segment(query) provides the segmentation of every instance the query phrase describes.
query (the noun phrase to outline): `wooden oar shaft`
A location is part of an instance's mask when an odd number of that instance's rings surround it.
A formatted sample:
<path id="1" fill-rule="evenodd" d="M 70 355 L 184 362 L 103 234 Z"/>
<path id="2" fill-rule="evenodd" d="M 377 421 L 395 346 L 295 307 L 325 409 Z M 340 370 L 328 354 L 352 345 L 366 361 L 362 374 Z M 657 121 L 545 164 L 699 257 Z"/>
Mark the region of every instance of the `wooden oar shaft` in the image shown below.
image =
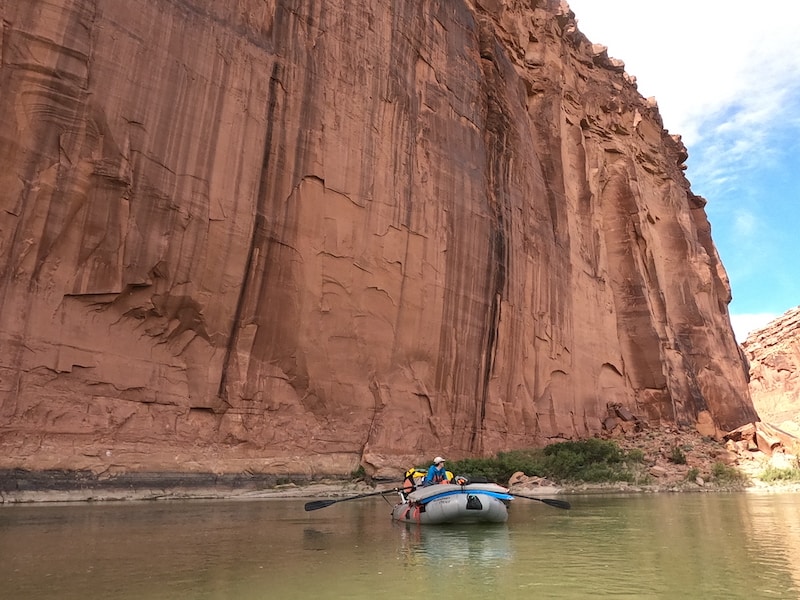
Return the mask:
<path id="1" fill-rule="evenodd" d="M 398 488 L 392 488 L 394 489 L 384 490 L 376 492 L 363 494 L 345 498 L 320 500 L 309 502 L 305 504 L 305 511 L 311 511 L 321 509 L 336 503 L 341 502 L 375 496 L 398 492 Z"/>

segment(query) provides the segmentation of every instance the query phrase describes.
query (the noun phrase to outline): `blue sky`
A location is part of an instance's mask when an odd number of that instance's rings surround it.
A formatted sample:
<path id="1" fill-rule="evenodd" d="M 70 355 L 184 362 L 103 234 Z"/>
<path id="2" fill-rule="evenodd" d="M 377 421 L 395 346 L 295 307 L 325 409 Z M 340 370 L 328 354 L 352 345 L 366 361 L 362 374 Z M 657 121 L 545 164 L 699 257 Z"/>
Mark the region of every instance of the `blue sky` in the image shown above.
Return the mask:
<path id="1" fill-rule="evenodd" d="M 673 134 L 680 134 L 689 151 L 687 175 L 695 193 L 707 199 L 706 209 L 712 228 L 712 235 L 730 279 L 733 298 L 729 308 L 736 337 L 741 343 L 749 332 L 760 327 L 800 303 L 800 53 L 800 0 L 774 0 L 754 3 L 742 0 L 568 0 L 581 30 L 592 42 L 608 46 L 608 55 L 625 61 L 627 73 L 636 77 L 639 91 L 646 97 L 655 96 L 666 128 Z"/>

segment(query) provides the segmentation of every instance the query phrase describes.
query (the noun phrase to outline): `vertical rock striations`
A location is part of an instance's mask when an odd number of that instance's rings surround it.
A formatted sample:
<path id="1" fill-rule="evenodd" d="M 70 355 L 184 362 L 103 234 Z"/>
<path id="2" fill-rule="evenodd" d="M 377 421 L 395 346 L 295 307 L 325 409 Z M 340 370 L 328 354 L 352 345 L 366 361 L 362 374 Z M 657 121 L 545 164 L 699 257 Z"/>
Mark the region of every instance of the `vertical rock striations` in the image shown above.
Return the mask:
<path id="1" fill-rule="evenodd" d="M 754 405 L 761 419 L 778 426 L 795 435 L 800 433 L 800 306 L 788 311 L 759 330 L 752 332 L 742 346 L 750 365 L 750 391 Z"/>
<path id="2" fill-rule="evenodd" d="M 642 98 L 621 63 L 581 35 L 566 4 L 553 0 L 305 0 L 138 0 L 135 4 L 99 0 L 10 0 L 2 4 L 2 64 L 0 68 L 0 294 L 0 467 L 216 472 L 343 473 L 361 464 L 380 474 L 436 451 L 455 458 L 600 433 L 608 404 L 620 404 L 648 420 L 731 429 L 756 418 L 726 310 L 731 294 L 702 205 L 683 175 L 686 148 L 664 130 L 656 106 Z"/>

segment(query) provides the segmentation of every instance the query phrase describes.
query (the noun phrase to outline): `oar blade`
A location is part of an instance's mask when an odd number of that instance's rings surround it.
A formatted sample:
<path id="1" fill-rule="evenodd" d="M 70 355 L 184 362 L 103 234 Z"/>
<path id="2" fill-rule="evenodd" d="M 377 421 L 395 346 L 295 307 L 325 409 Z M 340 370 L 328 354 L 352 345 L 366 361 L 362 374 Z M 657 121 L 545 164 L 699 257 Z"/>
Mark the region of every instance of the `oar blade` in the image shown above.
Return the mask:
<path id="1" fill-rule="evenodd" d="M 537 501 L 548 505 L 553 507 L 567 510 L 571 508 L 571 506 L 569 502 L 561 500 L 547 498 L 543 498 L 511 493 L 516 497 Z"/>
<path id="2" fill-rule="evenodd" d="M 569 502 L 560 500 L 552 499 L 546 499 L 544 498 L 540 500 L 546 504 L 550 506 L 562 509 L 568 510 L 572 507 Z"/>
<path id="3" fill-rule="evenodd" d="M 312 511 L 324 508 L 333 504 L 337 502 L 337 500 L 319 500 L 306 503 L 304 507 L 305 511 Z"/>

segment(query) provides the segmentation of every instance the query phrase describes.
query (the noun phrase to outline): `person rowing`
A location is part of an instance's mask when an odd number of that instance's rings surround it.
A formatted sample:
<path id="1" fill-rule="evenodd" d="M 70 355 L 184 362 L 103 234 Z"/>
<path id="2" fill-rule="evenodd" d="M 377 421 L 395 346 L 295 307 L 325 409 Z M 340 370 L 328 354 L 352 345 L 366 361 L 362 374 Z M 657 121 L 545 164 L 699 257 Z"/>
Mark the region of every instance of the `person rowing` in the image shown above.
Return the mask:
<path id="1" fill-rule="evenodd" d="M 434 458 L 433 464 L 429 468 L 422 484 L 423 486 L 427 486 L 436 484 L 449 483 L 452 476 L 445 468 L 445 458 L 438 456 Z"/>

